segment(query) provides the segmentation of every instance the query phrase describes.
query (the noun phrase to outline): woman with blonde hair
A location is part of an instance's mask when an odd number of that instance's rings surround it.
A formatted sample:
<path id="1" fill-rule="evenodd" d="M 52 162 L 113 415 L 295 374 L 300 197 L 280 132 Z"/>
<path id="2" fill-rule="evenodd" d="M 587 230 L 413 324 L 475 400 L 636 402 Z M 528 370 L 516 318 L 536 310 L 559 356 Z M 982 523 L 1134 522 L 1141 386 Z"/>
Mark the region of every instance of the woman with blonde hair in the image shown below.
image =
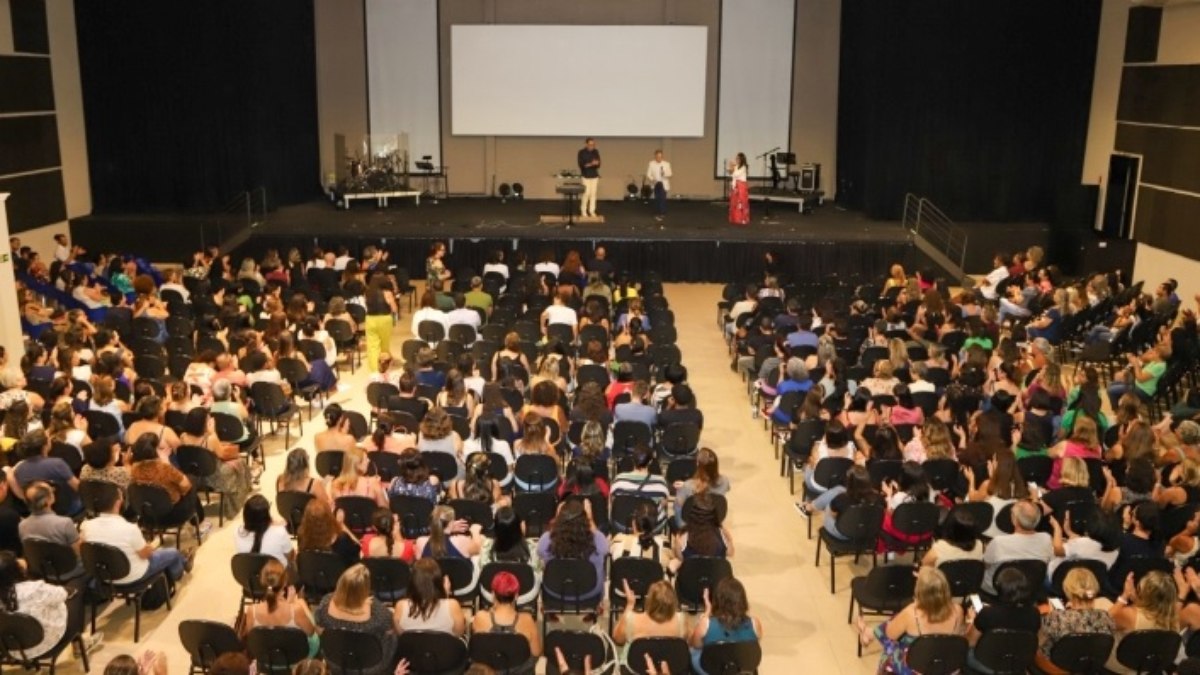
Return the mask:
<path id="1" fill-rule="evenodd" d="M 1091 459 L 1102 460 L 1102 455 L 1097 424 L 1092 418 L 1085 416 L 1078 416 L 1073 427 L 1070 437 L 1050 449 L 1048 455 L 1055 459 L 1051 475 L 1047 482 L 1047 487 L 1052 490 L 1058 488 L 1061 480 L 1062 460 L 1068 457 L 1075 457 L 1086 460 Z"/>
<path id="2" fill-rule="evenodd" d="M 1059 487 L 1042 495 L 1042 501 L 1055 514 L 1061 518 L 1065 516 L 1068 506 L 1072 504 L 1084 503 L 1091 504 L 1096 504 L 1096 495 L 1090 485 L 1091 477 L 1087 464 L 1083 459 L 1076 457 L 1068 457 L 1061 460 L 1062 464 Z"/>
<path id="3" fill-rule="evenodd" d="M 259 573 L 259 586 L 263 591 L 262 600 L 251 605 L 246 611 L 242 630 L 243 636 L 256 627 L 287 627 L 300 629 L 308 637 L 310 658 L 315 656 L 319 652 L 320 642 L 310 609 L 302 595 L 289 583 L 285 566 L 277 560 L 271 559 L 264 564 Z"/>
<path id="4" fill-rule="evenodd" d="M 1114 636 L 1118 645 L 1124 636 L 1134 631 L 1151 629 L 1178 632 L 1180 628 L 1178 589 L 1172 576 L 1162 571 L 1155 570 L 1147 573 L 1135 585 L 1133 572 L 1127 574 L 1122 592 L 1108 610 L 1115 624 Z M 1115 651 L 1110 659 L 1106 669 L 1116 672 L 1130 672 L 1115 661 Z"/>
<path id="5" fill-rule="evenodd" d="M 613 642 L 622 647 L 621 661 L 626 662 L 629 645 L 640 638 L 683 638 L 686 634 L 685 614 L 680 611 L 677 594 L 669 582 L 661 580 L 652 583 L 647 590 L 643 600 L 643 612 L 636 611 L 636 595 L 632 590 L 626 578 L 622 589 L 626 602 L 623 614 L 615 623 L 612 634 Z M 627 664 L 633 667 L 641 668 L 639 664 Z"/>
<path id="6" fill-rule="evenodd" d="M 865 388 L 873 396 L 892 396 L 895 386 L 901 382 L 894 375 L 895 366 L 891 360 L 881 358 L 874 363 L 873 370 L 873 376 L 865 379 L 860 383 L 860 387 Z"/>
<path id="7" fill-rule="evenodd" d="M 55 404 L 50 413 L 50 425 L 47 431 L 53 442 L 68 444 L 79 450 L 82 457 L 83 447 L 93 441 L 87 433 L 88 426 L 86 419 L 76 413 L 70 402 L 63 401 Z"/>
<path id="8" fill-rule="evenodd" d="M 888 277 L 885 281 L 882 289 L 880 293 L 880 297 L 886 297 L 890 288 L 899 288 L 904 289 L 907 285 L 907 278 L 903 266 L 897 263 L 892 265 L 890 268 Z"/>
<path id="9" fill-rule="evenodd" d="M 342 573 L 333 592 L 323 598 L 315 613 L 315 623 L 320 630 L 337 629 L 375 635 L 380 641 L 385 655 L 392 654 L 395 649 L 396 636 L 392 613 L 387 606 L 376 599 L 372 593 L 370 572 L 363 564 L 355 564 Z M 379 666 L 361 672 L 367 675 L 383 675 L 393 670 L 388 658 L 384 658 Z"/>
<path id="10" fill-rule="evenodd" d="M 365 475 L 369 465 L 369 460 L 363 451 L 356 449 L 344 454 L 341 470 L 340 474 L 330 483 L 329 492 L 332 500 L 336 501 L 341 496 L 361 496 L 370 498 L 381 506 L 388 506 L 388 501 L 380 485 L 379 477 Z"/>
<path id="11" fill-rule="evenodd" d="M 940 570 L 932 567 L 923 566 L 918 569 L 913 602 L 869 633 L 862 615 L 857 618 L 861 641 L 865 646 L 873 638 L 879 640 L 883 648 L 879 668 L 880 672 L 911 672 L 906 664 L 907 650 L 916 639 L 922 635 L 939 634 L 964 635 L 966 628 L 962 607 L 954 601 L 948 581 Z"/>
<path id="12" fill-rule="evenodd" d="M 1039 634 L 1039 647 L 1035 662 L 1041 672 L 1066 675 L 1065 671 L 1059 669 L 1050 662 L 1050 655 L 1057 641 L 1070 634 L 1111 634 L 1117 629 L 1112 617 L 1107 611 L 1095 608 L 1095 600 L 1100 597 L 1100 583 L 1089 569 L 1077 567 L 1067 573 L 1062 584 L 1066 602 L 1063 608 L 1054 610 L 1043 617 L 1041 630 Z"/>
<path id="13" fill-rule="evenodd" d="M 903 448 L 904 460 L 922 463 L 927 460 L 936 459 L 955 459 L 956 455 L 949 428 L 943 421 L 935 416 L 928 416 L 920 428 L 914 428 L 914 438 Z"/>
<path id="14" fill-rule="evenodd" d="M 1185 458 L 1182 462 L 1171 468 L 1168 478 L 1167 485 L 1153 491 L 1153 500 L 1163 508 L 1190 505 L 1200 505 L 1200 463 L 1193 459 Z"/>

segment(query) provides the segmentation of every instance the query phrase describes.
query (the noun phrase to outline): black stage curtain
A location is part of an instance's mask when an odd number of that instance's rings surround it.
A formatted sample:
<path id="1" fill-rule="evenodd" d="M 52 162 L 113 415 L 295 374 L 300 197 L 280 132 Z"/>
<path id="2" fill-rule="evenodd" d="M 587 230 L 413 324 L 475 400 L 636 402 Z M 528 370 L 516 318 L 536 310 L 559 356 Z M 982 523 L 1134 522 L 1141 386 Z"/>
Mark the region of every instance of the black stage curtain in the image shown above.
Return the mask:
<path id="1" fill-rule="evenodd" d="M 76 0 L 75 6 L 94 211 L 105 213 L 177 210 L 200 211 L 219 209 L 242 191 L 264 186 L 273 205 L 295 203 L 319 194 L 318 130 L 316 108 L 314 17 L 312 0 L 207 0 L 200 2 L 147 2 L 143 0 Z"/>
<path id="2" fill-rule="evenodd" d="M 838 147 L 839 199 L 875 218 L 898 219 L 906 191 L 928 197 L 955 220 L 1042 221 L 1052 217 L 1057 192 L 1079 182 L 1087 130 L 1100 9 L 1100 0 L 954 0 L 905 0 L 901 2 L 842 0 Z"/>
<path id="3" fill-rule="evenodd" d="M 834 278 L 875 280 L 895 261 L 914 269 L 920 257 L 908 242 L 813 242 L 805 243 L 682 241 L 609 241 L 603 242 L 609 258 L 618 269 L 634 271 L 640 276 L 653 270 L 667 282 L 739 282 L 762 279 L 765 252 L 772 251 L 780 261 L 780 270 L 786 279 L 797 282 L 827 281 Z M 456 273 L 467 267 L 478 273 L 494 250 L 503 249 L 510 263 L 514 260 L 513 239 L 478 239 L 458 238 L 449 240 L 448 268 Z M 413 279 L 423 279 L 425 261 L 430 245 L 435 240 L 393 239 L 382 244 L 390 255 L 390 263 L 408 268 Z M 532 261 L 537 261 L 544 252 L 550 252 L 560 263 L 570 249 L 579 251 L 585 262 L 592 257 L 593 242 L 589 240 L 576 241 L 521 239 L 519 249 Z M 259 259 L 272 247 L 282 253 L 295 246 L 307 256 L 314 244 L 313 238 L 255 237 L 233 253 L 235 264 L 245 257 Z M 315 243 L 331 250 L 345 244 L 356 257 L 367 244 L 380 245 L 379 240 L 348 240 L 344 238 L 322 237 Z"/>

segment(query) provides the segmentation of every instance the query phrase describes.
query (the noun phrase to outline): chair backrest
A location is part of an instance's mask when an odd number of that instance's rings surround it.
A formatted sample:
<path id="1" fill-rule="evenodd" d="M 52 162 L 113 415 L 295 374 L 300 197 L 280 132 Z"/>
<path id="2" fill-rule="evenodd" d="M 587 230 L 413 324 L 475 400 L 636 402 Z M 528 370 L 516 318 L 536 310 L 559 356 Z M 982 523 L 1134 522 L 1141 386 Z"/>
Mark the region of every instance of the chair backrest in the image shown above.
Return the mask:
<path id="1" fill-rule="evenodd" d="M 973 649 L 974 657 L 982 664 L 998 675 L 1020 675 L 1025 673 L 1032 664 L 1038 647 L 1038 637 L 1036 633 L 1003 629 L 995 629 L 984 632 Z"/>
<path id="2" fill-rule="evenodd" d="M 986 570 L 986 565 L 980 560 L 961 559 L 943 562 L 938 565 L 938 569 L 942 571 L 949 583 L 953 597 L 962 597 L 979 592 Z"/>
<path id="3" fill-rule="evenodd" d="M 102 503 L 111 503 L 114 494 L 120 491 L 116 484 L 98 480 L 82 480 L 79 484 L 78 493 L 84 508 L 84 513 L 89 517 L 93 517 L 101 512 L 96 505 Z"/>
<path id="4" fill-rule="evenodd" d="M 389 498 L 389 508 L 399 518 L 402 535 L 407 538 L 413 539 L 429 532 L 430 517 L 434 506 L 433 502 L 422 497 L 392 494 Z"/>
<path id="5" fill-rule="evenodd" d="M 913 537 L 932 536 L 939 525 L 941 510 L 939 506 L 926 500 L 925 502 L 910 502 L 899 505 L 892 513 L 892 525 L 898 532 Z"/>
<path id="6" fill-rule="evenodd" d="M 547 562 L 544 569 L 542 585 L 543 591 L 548 590 L 556 596 L 566 601 L 572 601 L 578 603 L 581 599 L 590 595 L 598 585 L 597 571 L 590 561 L 574 559 L 554 559 Z"/>
<path id="7" fill-rule="evenodd" d="M 1171 670 L 1178 654 L 1182 639 L 1179 633 L 1173 631 L 1152 629 L 1153 630 L 1136 630 L 1125 635 L 1117 645 L 1116 658 L 1120 664 L 1138 673 L 1159 673 Z"/>
<path id="8" fill-rule="evenodd" d="M 878 566 L 871 569 L 865 578 L 865 593 L 873 598 L 882 598 L 887 602 L 886 607 L 902 608 L 912 599 L 915 588 L 915 578 L 911 565 L 886 564 Z"/>
<path id="9" fill-rule="evenodd" d="M 345 673 L 374 671 L 384 661 L 383 646 L 379 636 L 369 632 L 331 628 L 326 628 L 321 635 L 321 647 L 326 659 L 333 665 Z"/>
<path id="10" fill-rule="evenodd" d="M 630 589 L 636 596 L 633 600 L 644 597 L 648 591 L 650 585 L 665 578 L 662 564 L 655 559 L 636 557 L 622 557 L 613 559 L 610 564 L 609 575 L 609 597 L 614 603 L 621 604 L 630 600 L 617 594 L 622 592 L 624 582 L 628 582 Z"/>
<path id="11" fill-rule="evenodd" d="M 475 633 L 471 636 L 469 646 L 469 655 L 472 663 L 484 663 L 499 672 L 509 672 L 523 665 L 532 658 L 528 639 L 518 633 L 489 633 Z"/>
<path id="12" fill-rule="evenodd" d="M 700 431 L 696 424 L 689 423 L 674 423 L 663 431 L 660 441 L 662 451 L 669 455 L 690 455 L 696 451 L 699 443 Z"/>
<path id="13" fill-rule="evenodd" d="M 265 591 L 259 580 L 259 576 L 263 567 L 274 558 L 270 555 L 259 553 L 238 553 L 231 558 L 231 571 L 235 581 L 241 586 L 244 598 L 262 599 Z"/>
<path id="14" fill-rule="evenodd" d="M 885 509 L 882 505 L 866 504 L 858 504 L 837 515 L 836 525 L 839 532 L 843 534 L 850 544 L 862 547 L 869 547 L 873 548 L 882 526 L 885 513 Z"/>
<path id="15" fill-rule="evenodd" d="M 690 650 L 687 643 L 683 638 L 673 637 L 642 637 L 633 640 L 628 647 L 628 652 L 625 660 L 628 668 L 634 673 L 640 675 L 646 672 L 646 656 L 649 655 L 656 666 L 661 668 L 662 663 L 666 662 L 671 673 L 688 673 L 691 665 Z"/>
<path id="16" fill-rule="evenodd" d="M 457 595 L 472 587 L 476 577 L 476 572 L 474 563 L 471 559 L 456 557 L 435 558 L 444 575 L 450 579 L 452 592 Z"/>
<path id="17" fill-rule="evenodd" d="M 719 642 L 706 645 L 702 650 L 700 660 L 701 666 L 708 675 L 752 675 L 757 672 L 762 659 L 761 645 L 756 641 L 745 641 L 743 642 Z"/>
<path id="18" fill-rule="evenodd" d="M 81 555 L 86 571 L 101 584 L 108 585 L 130 574 L 131 567 L 129 561 L 121 550 L 106 544 L 84 541 L 81 547 Z"/>
<path id="19" fill-rule="evenodd" d="M 443 485 L 449 485 L 456 479 L 458 471 L 458 465 L 455 457 L 451 454 L 444 452 L 433 452 L 427 451 L 420 454 L 428 467 L 431 474 L 437 476 Z"/>
<path id="20" fill-rule="evenodd" d="M 632 528 L 632 522 L 634 515 L 642 504 L 647 504 L 657 510 L 659 504 L 653 499 L 633 493 L 618 493 L 611 496 L 610 504 L 609 525 L 617 532 L 630 532 Z"/>
<path id="21" fill-rule="evenodd" d="M 216 474 L 218 470 L 217 458 L 209 449 L 193 445 L 181 445 L 176 450 L 176 458 L 180 471 L 191 477 L 205 478 Z"/>
<path id="22" fill-rule="evenodd" d="M 292 627 L 270 627 L 260 626 L 250 630 L 246 637 L 246 646 L 251 658 L 256 661 L 258 672 L 289 673 L 295 664 L 308 657 L 309 649 L 308 637 L 301 629 Z"/>
<path id="23" fill-rule="evenodd" d="M 227 413 L 214 412 L 212 415 L 218 439 L 224 442 L 231 443 L 239 441 L 246 434 L 246 427 L 242 420 L 235 416 Z"/>
<path id="24" fill-rule="evenodd" d="M 530 486 L 531 491 L 539 492 L 552 488 L 559 476 L 558 465 L 554 458 L 548 455 L 534 454 L 526 454 L 516 459 L 514 470 L 514 476 L 525 484 Z"/>
<path id="25" fill-rule="evenodd" d="M 288 411 L 290 404 L 280 385 L 272 382 L 264 382 L 260 381 L 251 385 L 250 394 L 254 404 L 255 413 L 260 416 L 269 418 L 280 415 Z"/>
<path id="26" fill-rule="evenodd" d="M 703 593 L 707 589 L 711 594 L 718 582 L 733 575 L 731 563 L 727 559 L 721 558 L 696 556 L 683 560 L 677 572 L 675 586 L 681 607 L 689 611 L 696 611 L 704 606 Z"/>
<path id="27" fill-rule="evenodd" d="M 479 575 L 479 588 L 484 589 L 490 589 L 492 580 L 499 572 L 507 572 L 513 574 L 519 582 L 519 589 L 518 596 L 522 596 L 534 590 L 537 584 L 534 568 L 528 563 L 501 561 L 492 561 L 483 565 Z"/>
<path id="28" fill-rule="evenodd" d="M 244 648 L 234 629 L 228 624 L 214 621 L 198 620 L 185 620 L 180 623 L 178 630 L 180 641 L 191 657 L 192 666 L 207 672 L 219 656 L 228 652 L 242 652 Z"/>
<path id="29" fill-rule="evenodd" d="M 396 653 L 400 658 L 407 659 L 413 672 L 422 673 L 460 672 L 466 666 L 468 658 L 467 646 L 458 637 L 441 632 L 419 631 L 406 631 L 398 636 L 396 649 Z M 325 639 L 324 634 L 322 640 L 323 650 Z"/>
<path id="30" fill-rule="evenodd" d="M 361 560 L 370 573 L 372 590 L 376 597 L 385 602 L 394 602 L 405 595 L 411 574 L 411 570 L 407 563 L 398 558 L 370 557 Z M 397 541 L 395 545 L 399 547 L 403 546 L 402 542 Z"/>
<path id="31" fill-rule="evenodd" d="M 79 558 L 72 547 L 65 544 L 37 539 L 24 539 L 23 544 L 23 551 L 30 573 L 51 583 L 61 583 L 67 575 L 71 574 L 79 565 Z"/>
<path id="32" fill-rule="evenodd" d="M 341 557 L 334 553 L 327 551 L 302 551 L 297 555 L 296 562 L 298 581 L 303 586 L 306 597 L 311 598 L 320 598 L 334 590 L 338 580 L 347 567 Z"/>
<path id="33" fill-rule="evenodd" d="M 926 461 L 922 464 L 933 488 L 940 491 L 955 491 L 959 486 L 960 467 L 954 459 L 932 459 Z"/>
<path id="34" fill-rule="evenodd" d="M 31 650 L 42 642 L 45 636 L 43 627 L 37 619 L 27 614 L 19 612 L 0 612 L 0 657 L 9 657 L 4 659 L 4 663 L 24 664 L 26 650 Z M 35 667 L 29 667 L 25 670 L 35 670 Z"/>
<path id="35" fill-rule="evenodd" d="M 585 660 L 594 665 L 604 663 L 608 658 L 608 652 L 605 642 L 599 635 L 583 631 L 553 630 L 546 635 L 544 643 L 544 653 L 555 654 L 557 649 L 562 652 L 572 673 L 584 672 Z M 569 675 L 559 669 L 557 659 L 549 657 L 546 661 L 546 675 Z"/>
<path id="36" fill-rule="evenodd" d="M 649 445 L 651 441 L 651 430 L 644 424 L 638 421 L 626 420 L 616 422 L 612 428 L 614 454 L 619 449 L 626 452 L 641 444 Z"/>
<path id="37" fill-rule="evenodd" d="M 116 417 L 106 412 L 99 410 L 90 410 L 83 414 L 88 423 L 89 434 L 94 438 L 101 438 L 118 435 L 120 431 L 120 427 L 119 422 Z"/>
<path id="38" fill-rule="evenodd" d="M 1024 574 L 1032 589 L 1044 589 L 1044 584 L 1047 577 L 1047 563 L 1038 559 L 1020 559 L 1018 560 L 1008 560 L 1000 564 L 996 569 L 993 578 L 998 578 L 1001 572 L 1009 568 L 1013 568 Z"/>
<path id="39" fill-rule="evenodd" d="M 357 535 L 361 535 L 372 527 L 372 518 L 377 505 L 374 499 L 368 497 L 355 495 L 345 495 L 334 500 L 335 514 L 341 513 L 342 522 L 353 532 Z"/>
<path id="40" fill-rule="evenodd" d="M 315 469 L 318 475 L 322 477 L 332 477 L 336 478 L 341 472 L 345 452 L 338 450 L 325 450 L 323 451 L 318 451 L 314 461 Z"/>
<path id="41" fill-rule="evenodd" d="M 1052 473 L 1053 463 L 1053 459 L 1045 455 L 1032 455 L 1020 458 L 1017 463 L 1021 475 L 1028 481 L 1033 482 L 1044 488 Z"/>
<path id="42" fill-rule="evenodd" d="M 906 663 L 913 671 L 926 675 L 949 675 L 963 670 L 966 664 L 968 645 L 966 638 L 958 635 L 948 635 L 928 634 L 920 636 L 910 644 L 906 657 Z"/>
<path id="43" fill-rule="evenodd" d="M 947 518 L 952 517 L 952 514 L 957 511 L 965 511 L 969 513 L 974 524 L 974 530 L 977 537 L 982 536 L 983 533 L 991 527 L 994 519 L 994 508 L 989 502 L 962 502 L 953 506 L 948 514 Z"/>
<path id="44" fill-rule="evenodd" d="M 155 484 L 134 482 L 130 484 L 127 489 L 128 499 L 128 507 L 137 517 L 139 524 L 146 529 L 151 529 L 165 525 L 173 510 L 173 505 L 165 488 Z"/>
<path id="45" fill-rule="evenodd" d="M 295 491 L 279 491 L 276 496 L 276 509 L 285 522 L 289 533 L 293 535 L 297 534 L 305 510 L 309 501 L 315 497 L 312 493 Z"/>
<path id="46" fill-rule="evenodd" d="M 493 517 L 492 506 L 486 503 L 470 499 L 453 499 L 446 503 L 454 509 L 457 518 L 465 520 L 471 525 L 480 525 L 484 533 L 490 533 L 493 528 Z"/>
<path id="47" fill-rule="evenodd" d="M 817 461 L 814 470 L 813 481 L 817 484 L 823 486 L 828 489 L 844 483 L 846 474 L 853 465 L 853 459 L 842 457 L 827 457 Z"/>
<path id="48" fill-rule="evenodd" d="M 1100 584 L 1101 594 L 1106 594 L 1104 589 L 1107 585 L 1108 569 L 1103 562 L 1095 559 L 1081 558 L 1064 560 L 1057 566 L 1051 578 L 1050 595 L 1054 597 L 1064 598 L 1063 583 L 1067 574 L 1073 569 L 1078 568 L 1089 569 Z"/>
<path id="49" fill-rule="evenodd" d="M 67 443 L 57 442 L 53 442 L 48 456 L 60 459 L 65 462 L 72 471 L 74 475 L 78 477 L 80 475 L 83 464 L 82 456 L 78 448 Z"/>
<path id="50" fill-rule="evenodd" d="M 513 496 L 513 508 L 525 523 L 527 536 L 540 536 L 556 513 L 557 502 L 555 495 L 551 492 L 518 493 Z"/>
<path id="51" fill-rule="evenodd" d="M 1104 665 L 1111 654 L 1114 643 L 1114 635 L 1102 633 L 1073 633 L 1060 637 L 1050 648 L 1050 661 L 1061 669 L 1071 673 L 1102 673 Z"/>

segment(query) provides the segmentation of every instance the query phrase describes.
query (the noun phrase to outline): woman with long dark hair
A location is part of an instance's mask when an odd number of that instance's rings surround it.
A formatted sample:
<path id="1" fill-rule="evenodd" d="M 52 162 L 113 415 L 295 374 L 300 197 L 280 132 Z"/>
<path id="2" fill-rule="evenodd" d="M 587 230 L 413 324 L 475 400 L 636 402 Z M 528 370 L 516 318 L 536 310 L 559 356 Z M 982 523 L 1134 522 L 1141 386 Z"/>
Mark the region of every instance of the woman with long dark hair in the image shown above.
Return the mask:
<path id="1" fill-rule="evenodd" d="M 289 564 L 293 553 L 293 544 L 285 525 L 274 521 L 271 514 L 271 505 L 267 498 L 258 493 L 246 500 L 243 510 L 243 524 L 235 533 L 235 553 L 253 553 L 270 555 L 285 566 Z"/>
<path id="2" fill-rule="evenodd" d="M 591 562 L 596 569 L 597 585 L 590 591 L 582 594 L 580 599 L 586 601 L 596 599 L 603 593 L 605 582 L 604 563 L 609 547 L 607 538 L 596 528 L 592 518 L 590 502 L 572 499 L 562 502 L 549 530 L 539 540 L 537 550 L 542 560 L 566 559 L 585 560 Z M 554 595 L 549 589 L 544 589 L 544 593 Z"/>
<path id="3" fill-rule="evenodd" d="M 22 650 L 22 655 L 32 660 L 51 651 L 67 633 L 68 623 L 82 627 L 83 621 L 83 592 L 77 592 L 69 598 L 67 588 L 50 584 L 44 581 L 28 579 L 23 561 L 10 551 L 0 551 L 0 604 L 7 613 L 18 612 L 32 616 L 43 628 L 42 640 L 31 648 Z M 98 644 L 100 639 L 94 637 L 88 642 Z"/>
<path id="4" fill-rule="evenodd" d="M 541 565 L 536 550 L 525 537 L 524 522 L 514 509 L 508 506 L 502 506 L 495 511 L 494 518 L 493 537 L 484 539 L 479 558 L 480 565 L 484 566 L 492 562 L 515 563 L 527 565 L 532 569 L 534 580 L 533 586 L 518 598 L 518 603 L 524 605 L 536 599 L 540 589 L 541 576 L 540 569 Z M 488 602 L 492 601 L 490 588 L 480 586 L 480 593 Z"/>
<path id="5" fill-rule="evenodd" d="M 466 631 L 466 620 L 460 605 L 452 596 L 449 577 L 444 575 L 436 560 L 425 558 L 414 562 L 405 597 L 395 605 L 394 617 L 396 633 L 412 630 L 433 631 L 460 636 Z"/>
<path id="6" fill-rule="evenodd" d="M 683 514 L 685 528 L 675 539 L 673 547 L 677 557 L 682 560 L 694 557 L 714 557 L 725 558 L 733 556 L 733 542 L 729 530 L 724 526 L 712 495 L 706 491 L 695 495 Z"/>
<path id="7" fill-rule="evenodd" d="M 728 163 L 728 170 L 731 180 L 729 203 L 729 223 L 740 226 L 748 226 L 750 219 L 750 211 L 748 185 L 747 181 L 748 175 L 747 159 L 744 153 L 739 152 L 733 161 Z"/>
<path id="8" fill-rule="evenodd" d="M 365 534 L 361 540 L 361 554 L 363 558 L 398 558 L 411 563 L 415 557 L 415 552 L 411 541 L 404 539 L 399 533 L 399 521 L 394 513 L 388 508 L 380 507 L 375 510 L 372 517 L 372 525 L 373 531 Z"/>

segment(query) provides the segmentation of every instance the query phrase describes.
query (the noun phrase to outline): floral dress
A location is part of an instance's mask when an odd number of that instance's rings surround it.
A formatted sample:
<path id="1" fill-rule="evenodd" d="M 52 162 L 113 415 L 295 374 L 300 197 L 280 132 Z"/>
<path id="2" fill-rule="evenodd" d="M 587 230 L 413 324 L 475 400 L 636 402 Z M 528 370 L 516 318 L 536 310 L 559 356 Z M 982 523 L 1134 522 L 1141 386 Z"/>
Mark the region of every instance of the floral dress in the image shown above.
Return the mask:
<path id="1" fill-rule="evenodd" d="M 882 652 L 877 672 L 881 675 L 919 675 L 907 663 L 907 652 L 912 643 L 923 634 L 920 624 L 919 614 L 914 614 L 917 626 L 918 635 L 913 635 L 906 633 L 897 640 L 890 639 L 886 633 L 888 622 L 883 623 L 876 627 L 873 633 L 882 646 Z M 954 628 L 953 634 L 960 635 L 965 634 L 965 628 L 960 617 Z"/>

